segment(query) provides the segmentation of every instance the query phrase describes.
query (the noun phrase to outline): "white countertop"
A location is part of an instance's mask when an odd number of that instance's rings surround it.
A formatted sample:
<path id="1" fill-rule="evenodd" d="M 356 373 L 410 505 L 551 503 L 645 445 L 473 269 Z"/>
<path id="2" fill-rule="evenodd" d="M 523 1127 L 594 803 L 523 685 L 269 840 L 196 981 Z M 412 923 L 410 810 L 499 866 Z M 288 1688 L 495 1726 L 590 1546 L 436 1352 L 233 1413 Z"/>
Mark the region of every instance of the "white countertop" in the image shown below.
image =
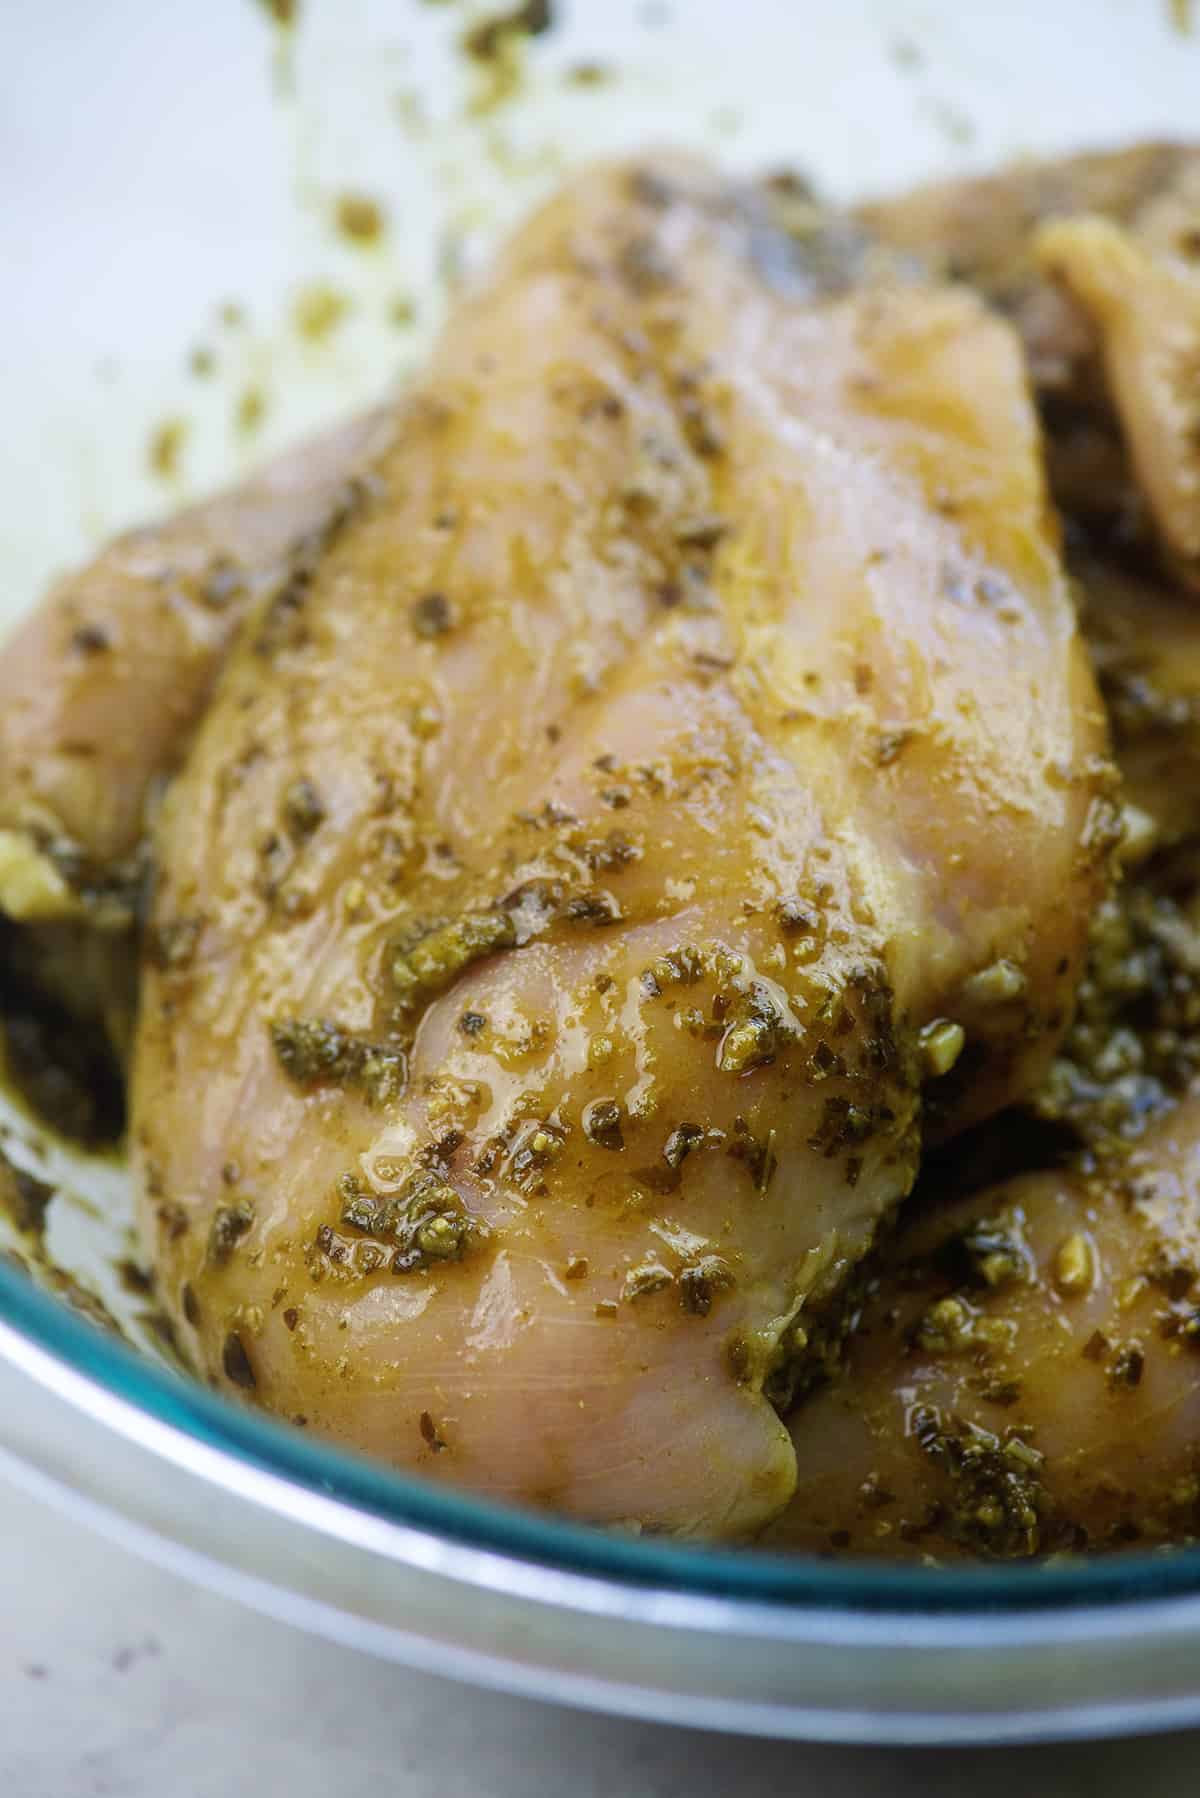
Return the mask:
<path id="1" fill-rule="evenodd" d="M 1200 1790 L 1200 1731 L 1166 1738 L 1050 1748 L 967 1751 L 851 1750 L 751 1741 L 596 1717 L 475 1691 L 377 1662 L 294 1632 L 145 1564 L 0 1483 L 0 1793 L 5 1798 L 427 1798 L 685 1798 L 701 1792 L 727 1798 L 1003 1798 L 1172 1798 Z"/>

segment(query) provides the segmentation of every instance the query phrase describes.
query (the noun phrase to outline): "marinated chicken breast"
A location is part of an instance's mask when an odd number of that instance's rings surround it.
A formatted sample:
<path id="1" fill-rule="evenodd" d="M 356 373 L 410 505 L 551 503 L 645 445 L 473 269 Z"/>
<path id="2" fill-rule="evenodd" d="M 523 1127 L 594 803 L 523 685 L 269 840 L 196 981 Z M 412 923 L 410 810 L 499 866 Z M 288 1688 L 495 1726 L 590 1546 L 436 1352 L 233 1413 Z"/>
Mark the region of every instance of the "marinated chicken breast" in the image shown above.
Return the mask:
<path id="1" fill-rule="evenodd" d="M 1064 509 L 1126 542 L 1144 534 L 1147 509 L 1166 547 L 1174 574 L 1194 583 L 1197 528 L 1195 425 L 1200 392 L 1195 295 L 1200 254 L 1200 148 L 1182 144 L 1151 143 L 1124 150 L 1020 164 L 997 175 L 926 187 L 860 208 L 859 221 L 878 241 L 917 258 L 933 271 L 970 282 L 1015 322 L 1021 333 L 1048 432 L 1047 450 L 1052 490 Z"/>
<path id="2" fill-rule="evenodd" d="M 796 1412 L 791 1425 L 800 1472 L 794 1502 L 764 1540 L 771 1547 L 903 1557 L 1009 1556 L 1189 1538 L 1200 1525 L 1200 1365 L 1191 1346 L 1200 1295 L 1200 940 L 1196 932 L 1195 847 L 1200 831 L 1200 624 L 1188 596 L 1080 548 L 1073 562 L 1087 599 L 1083 625 L 1110 717 L 1126 801 L 1128 879 L 1094 914 L 1091 956 L 1070 1033 L 1032 1109 L 1042 1119 L 1074 1130 L 1100 1171 L 1029 1173 L 1000 1185 L 983 1170 L 991 1157 L 1024 1164 L 1065 1146 L 1018 1115 L 997 1122 L 947 1176 L 960 1195 L 947 1202 L 934 1177 L 895 1238 L 884 1243 L 842 1365 L 830 1357 L 831 1383 Z M 1133 1151 L 1121 1145 L 1190 1089 L 1182 1111 L 1164 1118 Z"/>
<path id="3" fill-rule="evenodd" d="M 905 1224 L 863 1309 L 844 1375 L 807 1402 L 792 1420 L 800 1476 L 792 1505 L 765 1539 L 773 1547 L 900 1557 L 1021 1556 L 1058 1549 L 1108 1548 L 1194 1538 L 1200 1529 L 1200 1097 L 1198 1088 L 1129 1153 L 1095 1175 L 1040 1172 L 947 1206 L 933 1205 Z"/>
<path id="4" fill-rule="evenodd" d="M 148 801 L 181 760 L 224 653 L 248 607 L 289 581 L 302 582 L 353 493 L 354 478 L 388 436 L 389 416 L 381 411 L 285 455 L 252 480 L 163 523 L 119 537 L 89 565 L 61 579 L 18 628 L 0 656 L 0 911 L 23 924 L 78 919 L 103 930 L 127 927 L 134 902 Z"/>
<path id="5" fill-rule="evenodd" d="M 1191 260 L 1158 254 L 1106 218 L 1090 216 L 1056 222 L 1041 229 L 1035 247 L 1041 269 L 1064 288 L 1087 314 L 1097 334 L 1103 366 L 1139 490 L 1146 499 L 1174 571 L 1189 585 L 1200 585 L 1200 208 L 1197 204 L 1197 238 Z"/>
<path id="6" fill-rule="evenodd" d="M 1121 150 L 1085 153 L 1056 159 L 1022 161 L 994 175 L 931 184 L 859 206 L 855 215 L 872 238 L 914 257 L 940 278 L 967 281 L 1014 320 L 1023 337 L 1034 382 L 1040 390 L 1069 388 L 1086 379 L 1086 366 L 1098 346 L 1088 312 L 1048 283 L 1034 247 L 1038 229 L 1050 222 L 1090 213 L 1129 231 L 1158 253 L 1188 258 L 1200 252 L 1200 147 L 1167 142 L 1150 142 Z"/>
<path id="7" fill-rule="evenodd" d="M 1104 725 L 1048 521 L 1036 429 L 1015 337 L 965 291 L 883 286 L 841 299 L 829 242 L 780 231 L 774 195 L 739 191 L 683 161 L 586 175 L 520 233 L 484 292 L 460 307 L 359 504 L 301 588 L 285 588 L 243 634 L 162 814 L 133 1089 L 133 1139 L 147 1245 L 185 1345 L 215 1382 L 395 1465 L 591 1519 L 721 1535 L 751 1530 L 783 1507 L 795 1480 L 792 1444 L 765 1394 L 787 1383 L 811 1324 L 914 1178 L 924 1108 L 946 1133 L 1036 1082 L 1063 1030 L 1114 831 Z"/>

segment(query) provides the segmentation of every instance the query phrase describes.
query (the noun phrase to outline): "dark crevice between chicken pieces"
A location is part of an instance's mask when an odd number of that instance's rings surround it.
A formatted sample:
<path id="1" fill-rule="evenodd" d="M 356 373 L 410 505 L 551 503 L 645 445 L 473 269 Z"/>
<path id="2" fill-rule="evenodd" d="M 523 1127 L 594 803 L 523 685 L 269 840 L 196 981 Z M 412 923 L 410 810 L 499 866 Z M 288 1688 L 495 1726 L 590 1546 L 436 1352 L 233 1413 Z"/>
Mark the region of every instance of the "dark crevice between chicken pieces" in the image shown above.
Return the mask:
<path id="1" fill-rule="evenodd" d="M 128 987 L 118 996 L 110 990 L 84 992 L 80 970 L 96 958 L 71 940 L 66 948 L 54 939 L 64 927 L 45 927 L 33 933 L 0 924 L 0 1016 L 3 1028 L 5 1074 L 35 1115 L 64 1138 L 92 1147 L 116 1142 L 123 1134 L 126 1112 L 124 1068 L 116 1055 L 106 1017 L 133 997 L 131 969 Z"/>

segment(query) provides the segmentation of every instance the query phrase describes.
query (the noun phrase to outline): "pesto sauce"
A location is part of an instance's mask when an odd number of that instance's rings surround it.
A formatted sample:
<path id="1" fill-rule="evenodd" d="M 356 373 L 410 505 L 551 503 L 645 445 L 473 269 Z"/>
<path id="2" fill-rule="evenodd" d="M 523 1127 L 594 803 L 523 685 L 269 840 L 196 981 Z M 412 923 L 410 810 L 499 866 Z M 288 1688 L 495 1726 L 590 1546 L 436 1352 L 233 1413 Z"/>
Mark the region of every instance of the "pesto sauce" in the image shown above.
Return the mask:
<path id="1" fill-rule="evenodd" d="M 361 1092 L 372 1106 L 387 1104 L 401 1095 L 407 1083 L 407 1058 L 403 1049 L 397 1045 L 373 1042 L 348 1031 L 326 1019 L 281 1018 L 270 1024 L 271 1040 L 277 1057 L 287 1076 L 300 1086 L 333 1085 Z"/>

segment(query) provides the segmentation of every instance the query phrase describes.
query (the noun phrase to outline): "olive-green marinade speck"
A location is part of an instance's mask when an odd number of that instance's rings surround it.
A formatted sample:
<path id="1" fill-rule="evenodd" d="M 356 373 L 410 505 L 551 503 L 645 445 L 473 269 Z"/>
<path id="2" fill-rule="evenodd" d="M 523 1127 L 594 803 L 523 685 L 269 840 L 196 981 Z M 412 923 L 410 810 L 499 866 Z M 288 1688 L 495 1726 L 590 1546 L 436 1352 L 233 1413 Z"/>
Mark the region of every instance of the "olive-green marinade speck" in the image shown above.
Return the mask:
<path id="1" fill-rule="evenodd" d="M 255 1220 L 255 1207 L 249 1198 L 241 1198 L 234 1203 L 217 1206 L 214 1211 L 208 1237 L 206 1258 L 209 1265 L 220 1268 L 228 1264 L 239 1244 L 251 1229 Z"/>
<path id="2" fill-rule="evenodd" d="M 702 1317 L 710 1314 L 715 1298 L 722 1292 L 732 1289 L 735 1284 L 734 1276 L 727 1262 L 716 1254 L 703 1256 L 682 1270 L 679 1277 L 679 1294 L 681 1307 L 687 1314 Z"/>
<path id="3" fill-rule="evenodd" d="M 517 940 L 517 929 L 512 917 L 504 909 L 496 908 L 485 912 L 467 913 L 456 919 L 438 926 L 408 945 L 400 944 L 393 948 L 390 964 L 392 985 L 402 1006 L 415 1005 L 423 998 L 445 987 L 470 963 L 504 948 L 513 947 Z"/>
<path id="4" fill-rule="evenodd" d="M 584 1133 L 589 1141 L 607 1150 L 618 1151 L 625 1147 L 623 1131 L 624 1111 L 620 1102 L 612 1098 L 603 1098 L 592 1102 L 584 1109 L 582 1120 Z"/>
<path id="5" fill-rule="evenodd" d="M 454 629 L 457 622 L 457 611 L 450 599 L 443 593 L 431 592 L 417 599 L 411 607 L 410 615 L 414 634 L 421 639 L 432 641 L 446 635 Z"/>
<path id="6" fill-rule="evenodd" d="M 312 834 L 324 820 L 327 814 L 325 805 L 317 788 L 308 777 L 300 777 L 290 784 L 284 794 L 281 808 L 284 821 L 291 835 L 296 838 L 303 838 Z"/>
<path id="7" fill-rule="evenodd" d="M 407 1080 L 407 1061 L 403 1050 L 394 1045 L 377 1043 L 361 1038 L 324 1018 L 281 1018 L 271 1024 L 271 1038 L 278 1059 L 288 1077 L 301 1086 L 330 1084 L 360 1091 L 371 1105 L 383 1105 L 402 1094 Z"/>

